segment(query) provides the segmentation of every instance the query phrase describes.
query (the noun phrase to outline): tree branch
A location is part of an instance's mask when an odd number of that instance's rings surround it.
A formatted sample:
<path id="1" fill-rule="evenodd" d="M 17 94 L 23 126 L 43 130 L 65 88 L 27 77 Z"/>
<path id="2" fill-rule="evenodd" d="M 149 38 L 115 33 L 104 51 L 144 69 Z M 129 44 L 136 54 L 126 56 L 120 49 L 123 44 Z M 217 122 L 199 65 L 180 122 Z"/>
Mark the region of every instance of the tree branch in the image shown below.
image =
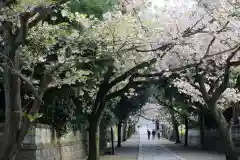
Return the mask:
<path id="1" fill-rule="evenodd" d="M 216 37 L 214 36 L 208 45 L 206 52 L 204 56 L 204 57 L 208 55 L 209 55 L 210 49 L 216 39 Z"/>
<path id="2" fill-rule="evenodd" d="M 200 76 L 199 71 L 198 65 L 196 68 L 196 79 L 199 84 L 199 91 L 200 91 L 202 95 L 204 100 L 207 102 L 209 99 L 210 98 L 206 89 L 205 85 L 204 76 L 201 74 Z"/>
<path id="3" fill-rule="evenodd" d="M 235 45 L 235 46 L 229 49 L 224 50 L 214 54 L 206 55 L 205 58 L 216 56 L 229 52 L 236 49 L 236 47 L 237 49 L 239 45 Z"/>
<path id="4" fill-rule="evenodd" d="M 12 74 L 16 75 L 26 83 L 29 88 L 32 92 L 35 98 L 39 100 L 40 101 L 42 101 L 42 99 L 38 92 L 34 86 L 29 80 L 29 79 L 19 72 L 10 67 L 8 67 L 10 70 Z M 0 66 L 4 66 L 2 67 L 6 66 L 4 64 L 0 64 Z"/>
<path id="5" fill-rule="evenodd" d="M 152 49 L 146 50 L 136 49 L 137 52 L 154 52 L 159 50 L 164 51 L 168 49 L 173 47 L 175 44 L 176 43 L 170 42 L 165 44 L 164 44 L 159 47 Z"/>
<path id="6" fill-rule="evenodd" d="M 10 7 L 8 6 L 13 5 L 17 3 L 17 1 L 15 0 L 0 0 L 0 9 L 2 9 L 6 7 Z"/>
<path id="7" fill-rule="evenodd" d="M 156 73 L 144 74 L 137 73 L 136 72 L 135 77 L 160 77 L 166 72 L 175 72 L 190 68 L 195 67 L 199 65 L 199 63 L 190 63 L 192 64 L 188 64 L 184 66 L 174 68 L 170 68 L 165 70 L 163 70 L 160 72 Z"/>
<path id="8" fill-rule="evenodd" d="M 16 75 L 25 82 L 25 85 L 26 83 L 28 87 L 32 92 L 35 98 L 39 100 L 40 101 L 42 101 L 42 99 L 38 92 L 34 86 L 28 79 L 28 78 L 24 76 L 24 75 L 19 72 L 15 71 L 12 70 L 12 74 L 15 74 Z"/>
<path id="9" fill-rule="evenodd" d="M 224 28 L 225 30 L 227 26 L 230 22 L 231 21 L 227 21 L 220 30 L 216 31 L 217 35 L 218 34 L 224 31 Z"/>
<path id="10" fill-rule="evenodd" d="M 224 77 L 223 81 L 219 87 L 214 91 L 216 92 L 213 92 L 211 100 L 214 104 L 217 100 L 218 100 L 221 95 L 225 90 L 227 87 L 229 80 L 230 71 L 229 71 L 231 66 L 230 65 L 231 61 L 230 63 L 231 60 L 237 53 L 240 49 L 240 44 L 236 49 L 236 50 L 232 52 L 229 56 L 226 61 L 226 63 L 224 67 Z"/>
<path id="11" fill-rule="evenodd" d="M 101 82 L 101 83 L 98 90 L 92 111 L 94 113 L 98 112 L 98 111 L 101 106 L 102 105 L 102 107 L 106 107 L 104 106 L 102 104 L 102 101 L 106 101 L 105 98 L 104 98 L 109 90 L 108 84 L 109 86 L 109 81 L 113 72 L 113 66 L 111 66 L 113 65 L 109 66 L 107 72 L 105 73 L 103 82 Z"/>
<path id="12" fill-rule="evenodd" d="M 145 68 L 143 67 L 147 67 L 153 64 L 157 61 L 155 58 L 151 59 L 150 61 L 146 62 L 146 61 L 141 63 L 137 65 L 131 69 L 127 71 L 123 74 L 116 78 L 112 81 L 110 82 L 108 87 L 111 88 L 117 84 L 118 83 L 124 80 L 135 73 L 140 69 Z"/>
<path id="13" fill-rule="evenodd" d="M 15 42 L 17 46 L 18 45 L 21 44 L 26 38 L 28 30 L 29 29 L 35 26 L 41 21 L 42 21 L 49 15 L 53 13 L 55 8 L 58 7 L 63 4 L 69 1 L 70 0 L 61 0 L 49 6 L 39 6 L 34 8 L 30 11 L 21 13 L 20 16 L 20 29 L 19 27 L 16 31 L 17 34 Z M 31 19 L 32 18 L 34 19 Z"/>
<path id="14" fill-rule="evenodd" d="M 117 91 L 110 93 L 106 96 L 106 100 L 108 101 L 116 97 L 121 96 L 125 93 L 131 88 L 133 88 L 137 87 L 137 86 L 142 84 L 142 82 L 134 81 L 136 82 L 130 82 L 121 89 Z"/>
<path id="15" fill-rule="evenodd" d="M 213 92 L 216 87 L 216 86 L 219 82 L 222 76 L 222 75 L 218 77 L 211 86 L 208 92 L 209 95 L 213 93 Z"/>
<path id="16" fill-rule="evenodd" d="M 233 61 L 228 63 L 230 64 L 228 65 L 233 66 L 239 66 L 240 65 L 240 61 Z"/>

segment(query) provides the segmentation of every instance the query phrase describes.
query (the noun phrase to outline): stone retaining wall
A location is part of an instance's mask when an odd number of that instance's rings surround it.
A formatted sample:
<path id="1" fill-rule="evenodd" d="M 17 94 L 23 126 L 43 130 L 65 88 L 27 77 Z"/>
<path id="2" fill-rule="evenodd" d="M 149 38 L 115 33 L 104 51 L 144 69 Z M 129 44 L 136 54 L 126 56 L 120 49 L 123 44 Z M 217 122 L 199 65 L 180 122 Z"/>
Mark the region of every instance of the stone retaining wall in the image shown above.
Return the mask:
<path id="1" fill-rule="evenodd" d="M 219 132 L 215 129 L 211 129 L 213 130 L 205 130 L 205 136 L 204 138 L 205 148 L 210 150 L 214 149 L 216 151 L 222 151 L 224 150 Z M 194 129 L 189 129 L 188 134 L 188 145 L 191 146 L 197 147 L 201 147 L 200 130 L 197 128 L 192 128 Z M 231 131 L 233 142 L 235 143 L 235 147 L 239 148 L 240 144 L 240 125 L 236 125 L 232 127 L 232 133 Z M 172 129 L 171 132 L 168 128 L 163 130 L 163 137 L 175 141 L 176 139 L 176 138 L 174 133 Z M 184 134 L 180 134 L 180 139 L 183 144 L 185 140 L 185 136 Z"/>
<path id="2" fill-rule="evenodd" d="M 86 158 L 86 152 L 84 146 L 83 144 L 82 146 L 82 141 L 75 141 L 77 142 L 65 143 L 54 145 L 37 146 L 33 147 L 25 146 L 23 148 L 18 155 L 16 159 L 17 160 L 79 160 L 81 159 L 82 160 Z"/>
<path id="3" fill-rule="evenodd" d="M 55 130 L 47 125 L 41 124 L 37 124 L 30 129 L 23 142 L 23 146 L 16 158 L 16 160 L 85 160 L 88 152 L 88 132 L 81 133 L 80 131 L 72 131 L 60 138 L 58 138 Z M 100 132 L 100 142 L 104 142 L 102 146 L 100 144 L 100 149 L 102 153 L 105 153 L 111 151 L 111 140 L 106 136 L 110 136 L 110 128 L 108 128 L 106 132 Z M 115 125 L 113 126 L 114 134 L 114 142 L 115 148 L 117 145 L 117 126 Z M 0 139 L 2 140 L 1 136 L 3 131 L 3 124 L 0 124 Z M 0 140 L 0 146 L 1 142 Z"/>
<path id="4" fill-rule="evenodd" d="M 56 133 L 56 131 L 50 127 L 51 126 L 41 124 L 37 124 L 32 128 L 26 136 L 23 142 L 23 147 L 20 151 L 16 158 L 16 160 L 83 160 L 86 158 L 88 147 L 88 140 L 87 133 L 82 133 L 79 131 L 73 131 L 60 138 L 57 138 Z M 0 133 L 3 126 L 1 123 L 0 125 Z"/>

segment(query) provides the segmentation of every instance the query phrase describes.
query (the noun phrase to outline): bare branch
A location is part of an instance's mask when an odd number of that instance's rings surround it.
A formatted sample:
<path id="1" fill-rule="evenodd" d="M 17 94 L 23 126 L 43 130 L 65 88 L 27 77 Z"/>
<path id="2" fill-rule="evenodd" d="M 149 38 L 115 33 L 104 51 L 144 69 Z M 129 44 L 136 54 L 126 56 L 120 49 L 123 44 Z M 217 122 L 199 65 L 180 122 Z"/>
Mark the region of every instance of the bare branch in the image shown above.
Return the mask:
<path id="1" fill-rule="evenodd" d="M 102 109 L 100 108 L 102 104 L 101 100 L 102 101 L 103 100 L 109 90 L 109 88 L 107 87 L 109 83 L 109 81 L 113 72 L 113 66 L 109 66 L 111 67 L 108 67 L 108 69 L 104 76 L 104 79 L 102 83 L 101 81 L 101 83 L 98 90 L 95 101 L 94 105 L 93 110 L 92 112 L 94 113 L 98 112 L 99 108 Z M 102 107 L 104 107 L 103 105 Z"/>
<path id="2" fill-rule="evenodd" d="M 222 76 L 223 75 L 220 76 L 215 80 L 213 84 L 211 84 L 211 86 L 208 92 L 208 94 L 212 94 L 214 90 L 219 82 Z"/>
<path id="3" fill-rule="evenodd" d="M 227 21 L 220 30 L 216 31 L 217 35 L 218 34 L 224 31 L 227 27 L 227 26 L 230 22 L 231 21 Z"/>
<path id="4" fill-rule="evenodd" d="M 121 89 L 117 91 L 110 93 L 106 96 L 106 100 L 109 100 L 116 97 L 121 96 L 125 93 L 131 88 L 135 88 L 136 90 L 136 88 L 141 89 L 145 86 L 143 85 L 154 84 L 158 84 L 159 82 L 159 80 L 157 80 L 153 79 L 140 81 L 141 80 L 137 81 L 133 81 L 135 77 L 133 74 L 132 78 L 131 76 L 127 85 L 126 85 Z"/>
<path id="5" fill-rule="evenodd" d="M 239 66 L 240 65 L 240 61 L 233 61 L 228 63 L 230 64 L 228 65 L 233 66 Z"/>
<path id="6" fill-rule="evenodd" d="M 142 85 L 142 82 L 137 82 L 139 81 L 131 82 L 131 81 L 121 89 L 112 93 L 109 93 L 106 97 L 106 99 L 107 101 L 119 96 L 121 96 L 125 93 L 131 88 L 134 88 L 140 86 L 138 85 Z"/>
<path id="7" fill-rule="evenodd" d="M 146 61 L 141 63 L 137 65 L 131 69 L 127 71 L 123 74 L 116 78 L 112 81 L 109 83 L 109 88 L 111 88 L 117 84 L 118 83 L 124 80 L 135 73 L 140 69 L 145 68 L 143 67 L 147 67 L 153 64 L 157 61 L 154 57 L 153 59 L 150 60 L 146 62 Z"/>
<path id="8" fill-rule="evenodd" d="M 147 50 L 136 49 L 137 52 L 151 52 L 160 51 L 158 50 L 164 51 L 168 49 L 168 48 L 172 48 L 175 44 L 176 43 L 170 42 L 165 44 L 164 44 L 159 47 L 153 49 Z"/>
<path id="9" fill-rule="evenodd" d="M 214 54 L 208 55 L 205 56 L 205 58 L 216 56 L 229 52 L 237 48 L 238 48 L 239 44 L 238 44 L 233 47 L 229 49 L 222 51 L 219 52 Z"/>
<path id="10" fill-rule="evenodd" d="M 30 89 L 34 96 L 34 97 L 40 101 L 42 101 L 42 99 L 38 92 L 34 86 L 29 80 L 29 79 L 19 72 L 18 72 L 14 70 L 12 70 L 12 74 L 15 74 L 16 75 L 25 82 L 25 85 L 26 83 L 29 89 Z"/>
<path id="11" fill-rule="evenodd" d="M 204 80 L 204 76 L 199 74 L 197 70 L 196 73 L 197 71 L 197 80 L 199 84 L 200 89 L 199 87 L 200 90 L 199 90 L 202 94 L 204 100 L 207 101 L 209 100 L 209 95 L 208 95 L 204 82 L 205 84 Z"/>
<path id="12" fill-rule="evenodd" d="M 190 63 L 192 64 L 188 64 L 184 66 L 174 68 L 170 68 L 165 70 L 160 71 L 162 72 L 155 73 L 143 74 L 137 73 L 136 72 L 135 77 L 160 77 L 166 72 L 173 72 L 182 71 L 182 70 L 198 66 L 200 64 L 198 63 Z"/>
<path id="13" fill-rule="evenodd" d="M 216 38 L 215 36 L 214 36 L 208 45 L 206 52 L 204 56 L 204 59 L 208 54 L 209 56 L 210 49 L 214 42 Z"/>
<path id="14" fill-rule="evenodd" d="M 224 69 L 224 77 L 223 81 L 219 87 L 214 91 L 216 92 L 213 92 L 211 100 L 214 104 L 225 90 L 227 87 L 229 80 L 230 71 L 229 70 L 231 66 L 230 65 L 231 61 L 230 63 L 231 60 L 237 53 L 240 49 L 240 44 L 236 49 L 236 50 L 231 53 L 227 59 L 226 62 Z"/>
<path id="15" fill-rule="evenodd" d="M 187 37 L 191 35 L 192 35 L 193 32 L 192 31 L 195 26 L 206 16 L 206 14 L 202 16 L 193 26 L 189 27 L 183 31 L 182 35 L 183 37 Z"/>

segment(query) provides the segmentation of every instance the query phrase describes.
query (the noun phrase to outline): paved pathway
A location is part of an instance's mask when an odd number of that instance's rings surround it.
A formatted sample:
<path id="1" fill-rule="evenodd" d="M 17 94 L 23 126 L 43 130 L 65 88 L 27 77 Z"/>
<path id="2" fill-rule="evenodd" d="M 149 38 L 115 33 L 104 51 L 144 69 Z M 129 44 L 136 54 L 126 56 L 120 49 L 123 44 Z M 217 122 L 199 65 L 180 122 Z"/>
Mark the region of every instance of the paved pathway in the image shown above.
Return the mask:
<path id="1" fill-rule="evenodd" d="M 131 138 L 124 142 L 122 142 L 122 147 L 116 149 L 116 155 L 122 155 L 120 156 L 125 157 L 131 159 L 137 159 L 139 151 L 139 135 L 133 135 Z"/>
<path id="2" fill-rule="evenodd" d="M 185 147 L 182 145 L 178 145 L 168 140 L 164 139 L 157 140 L 159 139 L 152 140 L 148 140 L 146 135 L 140 135 L 139 153 L 138 160 L 225 160 L 224 155 L 218 153 L 208 152 L 198 149 L 189 147 Z"/>
<path id="3" fill-rule="evenodd" d="M 116 148 L 115 153 L 115 155 L 106 155 L 100 159 L 103 160 L 137 160 L 138 155 L 139 151 L 139 135 L 133 135 L 131 138 L 124 142 L 122 142 L 122 147 L 118 148 Z"/>
<path id="4" fill-rule="evenodd" d="M 168 150 L 169 150 L 176 155 L 182 160 L 225 160 L 225 156 L 222 154 L 210 151 L 209 152 L 205 150 L 201 150 L 200 148 L 190 147 L 184 147 L 183 144 L 175 144 L 175 143 L 170 141 L 166 139 L 161 139 L 160 142 L 162 146 Z"/>
<path id="5" fill-rule="evenodd" d="M 185 147 L 182 145 L 178 145 L 168 140 L 164 139 L 147 140 L 147 135 L 142 134 L 144 135 L 135 135 L 126 141 L 122 143 L 122 147 L 116 149 L 116 153 L 115 155 L 103 156 L 105 157 L 101 160 L 225 160 L 224 156 L 221 154 L 211 152 L 207 152 L 199 149 L 189 147 Z"/>
<path id="6" fill-rule="evenodd" d="M 176 155 L 172 152 L 165 148 L 161 145 L 159 140 L 148 140 L 146 135 L 140 135 L 139 153 L 139 155 L 138 160 L 179 160 L 178 156 Z"/>

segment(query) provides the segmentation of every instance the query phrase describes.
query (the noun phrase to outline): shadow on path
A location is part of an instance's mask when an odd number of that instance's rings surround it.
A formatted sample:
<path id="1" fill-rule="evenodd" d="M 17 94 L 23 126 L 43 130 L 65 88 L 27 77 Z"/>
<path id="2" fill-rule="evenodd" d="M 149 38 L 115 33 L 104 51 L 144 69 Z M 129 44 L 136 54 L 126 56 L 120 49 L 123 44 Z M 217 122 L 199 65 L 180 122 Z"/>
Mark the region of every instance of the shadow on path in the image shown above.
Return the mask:
<path id="1" fill-rule="evenodd" d="M 139 137 L 138 135 L 134 135 L 126 141 L 124 142 L 122 142 L 122 147 L 118 148 L 116 148 L 115 155 L 107 155 L 103 156 L 101 160 L 137 160 L 138 155 L 139 151 Z"/>
<path id="2" fill-rule="evenodd" d="M 138 135 L 134 135 L 126 141 L 122 143 L 122 147 L 116 149 L 116 155 L 119 155 L 127 157 L 136 159 L 138 155 L 139 149 L 139 137 Z"/>
<path id="3" fill-rule="evenodd" d="M 224 160 L 225 158 L 225 156 L 223 154 L 211 151 L 203 150 L 199 148 L 195 147 L 186 147 L 182 145 L 184 144 L 175 144 L 175 143 L 170 141 L 166 139 L 161 139 L 160 142 L 161 145 L 165 148 L 169 150 L 180 157 L 185 160 Z"/>

